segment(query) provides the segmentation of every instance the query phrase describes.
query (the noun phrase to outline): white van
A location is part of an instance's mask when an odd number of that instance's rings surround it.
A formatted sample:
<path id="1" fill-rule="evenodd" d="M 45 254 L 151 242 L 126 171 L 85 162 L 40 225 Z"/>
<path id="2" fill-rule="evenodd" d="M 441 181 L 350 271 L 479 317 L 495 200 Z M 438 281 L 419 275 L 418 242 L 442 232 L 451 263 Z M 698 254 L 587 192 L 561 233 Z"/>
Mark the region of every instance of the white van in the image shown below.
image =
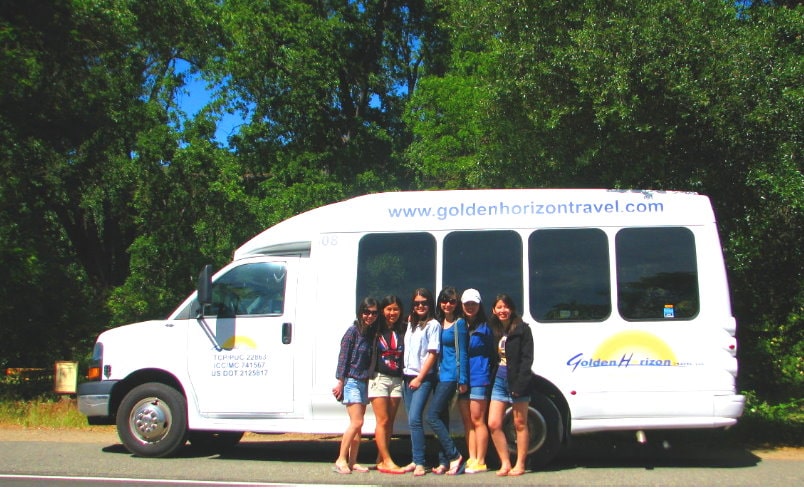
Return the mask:
<path id="1" fill-rule="evenodd" d="M 221 448 L 238 442 L 244 432 L 341 433 L 348 420 L 344 409 L 332 396 L 340 338 L 353 319 L 359 299 L 394 294 L 407 299 L 416 287 L 428 287 L 435 295 L 444 286 L 479 289 L 487 314 L 497 293 L 512 295 L 522 316 L 532 327 L 535 345 L 531 399 L 531 458 L 534 465 L 547 463 L 573 434 L 604 431 L 728 427 L 741 415 L 745 399 L 735 391 L 737 346 L 722 251 L 709 198 L 692 193 L 656 191 L 507 189 L 378 193 L 359 197 L 305 212 L 265 230 L 235 251 L 234 260 L 212 276 L 208 267 L 200 274 L 199 293 L 192 294 L 168 318 L 108 329 L 98 337 L 88 382 L 79 385 L 78 408 L 94 424 L 116 424 L 120 438 L 129 451 L 144 456 L 168 456 L 187 441 Z M 375 424 L 369 408 L 364 431 L 372 434 Z M 408 432 L 403 412 L 394 432 Z M 459 415 L 452 416 L 454 433 L 462 433 Z"/>

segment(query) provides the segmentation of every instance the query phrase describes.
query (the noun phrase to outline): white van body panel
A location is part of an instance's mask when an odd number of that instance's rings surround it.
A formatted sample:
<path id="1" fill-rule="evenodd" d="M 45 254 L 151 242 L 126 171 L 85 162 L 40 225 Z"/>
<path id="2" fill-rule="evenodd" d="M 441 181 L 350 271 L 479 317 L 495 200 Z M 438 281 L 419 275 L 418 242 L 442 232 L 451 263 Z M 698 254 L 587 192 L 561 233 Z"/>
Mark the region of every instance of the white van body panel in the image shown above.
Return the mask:
<path id="1" fill-rule="evenodd" d="M 186 314 L 195 299 L 194 293 L 165 320 L 135 324 L 103 332 L 97 341 L 104 346 L 104 363 L 112 366 L 107 380 L 124 379 L 144 369 L 161 369 L 177 379 L 187 399 L 189 429 L 270 432 L 341 433 L 348 422 L 345 410 L 332 396 L 340 339 L 354 317 L 359 244 L 365 235 L 375 233 L 430 233 L 437 244 L 435 283 L 444 287 L 442 243 L 451 232 L 477 230 L 505 230 L 517 232 L 525 244 L 535 229 L 600 229 L 608 240 L 612 282 L 617 276 L 615 243 L 618 231 L 628 228 L 684 227 L 694 235 L 700 307 L 694 318 L 668 323 L 662 320 L 627 321 L 619 316 L 616 282 L 610 289 L 612 312 L 605 320 L 589 322 L 538 322 L 524 303 L 520 313 L 533 330 L 535 349 L 534 373 L 556 388 L 566 403 L 571 433 L 627 429 L 723 427 L 734 424 L 742 411 L 743 397 L 736 394 L 737 347 L 724 263 L 711 204 L 706 196 L 680 192 L 646 191 L 507 189 L 380 193 L 359 197 L 308 211 L 265 230 L 234 251 L 234 260 L 215 274 L 213 281 L 246 264 L 280 263 L 288 270 L 283 312 L 250 318 L 205 318 L 224 350 L 217 351 L 193 315 Z M 407 433 L 404 410 L 400 411 L 394 431 Z M 369 407 L 363 433 L 373 433 L 374 420 Z M 453 415 L 453 432 L 462 433 L 460 417 Z M 523 276 L 528 277 L 528 250 L 524 250 Z M 530 294 L 527 277 L 522 285 L 525 298 Z M 283 331 L 293 333 L 286 345 Z"/>

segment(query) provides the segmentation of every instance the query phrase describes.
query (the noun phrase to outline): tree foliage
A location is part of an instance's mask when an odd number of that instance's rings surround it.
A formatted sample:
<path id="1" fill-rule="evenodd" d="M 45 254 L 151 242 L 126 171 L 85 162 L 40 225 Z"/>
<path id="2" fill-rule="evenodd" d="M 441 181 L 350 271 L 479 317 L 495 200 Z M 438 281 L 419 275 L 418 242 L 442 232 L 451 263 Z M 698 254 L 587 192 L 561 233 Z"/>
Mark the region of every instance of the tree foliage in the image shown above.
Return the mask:
<path id="1" fill-rule="evenodd" d="M 366 192 L 405 189 L 508 187 L 593 187 L 691 190 L 709 195 L 715 205 L 729 268 L 735 314 L 739 318 L 743 386 L 766 395 L 802 395 L 802 239 L 802 32 L 804 9 L 798 2 L 643 0 L 548 2 L 468 0 L 172 0 L 56 0 L 49 2 L 11 0 L 0 4 L 0 261 L 0 322 L 8 332 L 0 351 L 0 365 L 29 366 L 85 355 L 101 328 L 168 313 L 193 286 L 193 276 L 204 263 L 225 264 L 234 248 L 259 230 L 312 207 Z M 214 96 L 197 113 L 188 114 L 181 102 L 193 76 L 205 80 Z M 235 113 L 244 121 L 223 143 L 215 137 L 220 118 Z"/>

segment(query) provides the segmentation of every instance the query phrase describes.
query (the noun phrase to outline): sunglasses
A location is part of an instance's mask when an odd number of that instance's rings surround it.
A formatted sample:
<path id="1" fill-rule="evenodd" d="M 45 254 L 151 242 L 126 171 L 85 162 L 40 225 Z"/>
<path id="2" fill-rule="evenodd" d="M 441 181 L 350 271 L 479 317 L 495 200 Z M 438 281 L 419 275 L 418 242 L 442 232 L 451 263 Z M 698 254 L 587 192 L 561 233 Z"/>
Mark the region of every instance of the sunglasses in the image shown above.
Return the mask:
<path id="1" fill-rule="evenodd" d="M 443 304 L 457 305 L 457 299 L 444 299 L 440 301 Z"/>
<path id="2" fill-rule="evenodd" d="M 428 306 L 428 302 L 426 301 L 413 301 L 413 305 L 414 307 L 423 306 Z"/>
<path id="3" fill-rule="evenodd" d="M 363 316 L 364 315 L 371 316 L 376 316 L 379 314 L 377 310 L 366 310 L 362 311 Z"/>

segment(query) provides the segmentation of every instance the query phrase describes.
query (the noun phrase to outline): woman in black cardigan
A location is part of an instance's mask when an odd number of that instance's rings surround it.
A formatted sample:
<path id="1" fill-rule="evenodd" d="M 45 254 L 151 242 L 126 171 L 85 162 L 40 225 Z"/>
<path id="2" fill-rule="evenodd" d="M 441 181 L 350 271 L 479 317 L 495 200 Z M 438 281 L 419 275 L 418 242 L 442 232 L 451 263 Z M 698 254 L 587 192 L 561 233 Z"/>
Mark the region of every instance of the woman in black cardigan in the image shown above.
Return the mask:
<path id="1" fill-rule="evenodd" d="M 532 376 L 532 367 L 534 352 L 533 336 L 530 328 L 517 313 L 513 300 L 507 294 L 501 294 L 496 297 L 492 310 L 493 314 L 489 322 L 497 340 L 497 349 L 499 356 L 499 363 L 494 381 L 489 409 L 488 424 L 492 440 L 501 462 L 501 468 L 497 472 L 497 476 L 518 476 L 525 473 L 528 442 L 527 412 L 530 399 L 528 389 Z M 508 406 L 512 406 L 513 418 L 517 442 L 517 453 L 516 464 L 512 467 L 506 439 L 502 430 L 503 418 Z"/>

